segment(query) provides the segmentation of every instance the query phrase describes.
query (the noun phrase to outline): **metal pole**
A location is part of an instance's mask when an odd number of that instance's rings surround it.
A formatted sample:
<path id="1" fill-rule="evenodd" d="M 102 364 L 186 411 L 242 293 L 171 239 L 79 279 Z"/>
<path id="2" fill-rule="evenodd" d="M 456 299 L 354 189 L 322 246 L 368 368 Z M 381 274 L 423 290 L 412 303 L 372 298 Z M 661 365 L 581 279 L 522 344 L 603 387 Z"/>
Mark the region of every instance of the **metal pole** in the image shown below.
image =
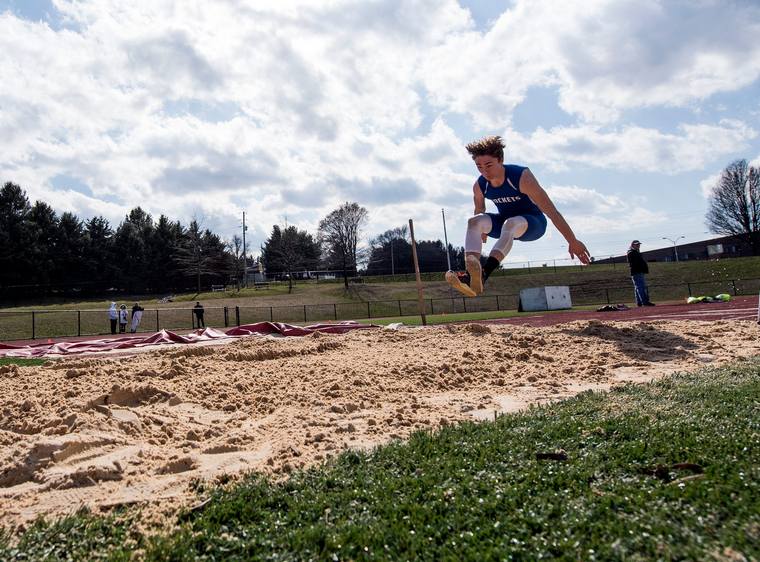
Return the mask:
<path id="1" fill-rule="evenodd" d="M 35 336 L 35 312 L 33 311 L 31 312 L 32 320 L 32 339 L 36 339 Z"/>
<path id="2" fill-rule="evenodd" d="M 413 260 L 414 264 L 418 296 L 418 305 L 423 327 L 427 325 L 422 284 L 420 273 L 415 239 L 412 219 L 409 219 L 409 224 L 412 247 Z"/>
<path id="3" fill-rule="evenodd" d="M 78 336 L 81 336 L 81 310 L 79 310 L 77 311 L 78 315 Z"/>
<path id="4" fill-rule="evenodd" d="M 159 309 L 156 309 L 156 331 L 158 332 L 160 331 L 159 322 Z"/>
<path id="5" fill-rule="evenodd" d="M 243 286 L 247 288 L 247 267 L 246 244 L 246 233 L 247 227 L 245 223 L 245 213 L 243 210 L 242 215 L 242 227 L 243 261 Z"/>
<path id="6" fill-rule="evenodd" d="M 447 234 L 445 217 L 444 208 L 441 209 L 442 215 L 443 225 L 445 245 L 447 261 L 448 270 L 452 270 L 449 251 L 449 247 L 447 238 Z"/>

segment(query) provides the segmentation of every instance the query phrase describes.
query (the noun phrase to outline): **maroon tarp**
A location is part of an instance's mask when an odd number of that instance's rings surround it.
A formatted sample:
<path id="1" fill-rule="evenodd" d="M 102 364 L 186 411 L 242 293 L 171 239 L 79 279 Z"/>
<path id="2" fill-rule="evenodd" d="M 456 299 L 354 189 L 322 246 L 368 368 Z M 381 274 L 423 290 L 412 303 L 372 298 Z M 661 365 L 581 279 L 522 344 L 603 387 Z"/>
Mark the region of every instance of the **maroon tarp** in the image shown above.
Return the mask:
<path id="1" fill-rule="evenodd" d="M 228 338 L 233 338 L 254 335 L 302 336 L 317 332 L 340 334 L 357 329 L 377 328 L 377 325 L 361 324 L 351 321 L 335 323 L 319 324 L 302 327 L 281 323 L 263 322 L 239 326 L 225 331 L 212 328 L 198 329 L 185 336 L 166 330 L 146 335 L 132 335 L 108 339 L 95 339 L 83 341 L 18 345 L 0 343 L 0 357 L 20 357 L 25 358 L 121 350 L 126 350 L 138 347 L 151 345 L 184 343 L 188 344 Z"/>

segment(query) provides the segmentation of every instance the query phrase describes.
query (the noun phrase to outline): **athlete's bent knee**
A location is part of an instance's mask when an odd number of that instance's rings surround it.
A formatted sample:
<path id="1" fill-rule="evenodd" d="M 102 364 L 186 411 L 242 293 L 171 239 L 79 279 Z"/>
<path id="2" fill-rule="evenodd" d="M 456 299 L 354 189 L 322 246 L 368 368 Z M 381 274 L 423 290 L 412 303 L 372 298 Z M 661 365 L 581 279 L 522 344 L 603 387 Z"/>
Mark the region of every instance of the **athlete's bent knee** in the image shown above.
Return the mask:
<path id="1" fill-rule="evenodd" d="M 490 231 L 492 227 L 491 218 L 486 214 L 480 214 L 473 216 L 468 219 L 468 229 L 474 229 L 486 233 Z"/>

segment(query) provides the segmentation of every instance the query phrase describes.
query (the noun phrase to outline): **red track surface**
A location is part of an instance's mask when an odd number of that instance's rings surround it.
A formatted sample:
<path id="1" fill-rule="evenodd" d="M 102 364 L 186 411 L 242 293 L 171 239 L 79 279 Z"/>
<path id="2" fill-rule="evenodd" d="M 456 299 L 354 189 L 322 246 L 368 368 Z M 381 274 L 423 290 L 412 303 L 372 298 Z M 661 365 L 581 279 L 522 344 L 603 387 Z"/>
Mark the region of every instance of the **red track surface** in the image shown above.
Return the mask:
<path id="1" fill-rule="evenodd" d="M 575 311 L 544 313 L 540 314 L 528 313 L 517 317 L 483 321 L 485 323 L 514 324 L 540 327 L 580 320 L 631 321 L 647 322 L 661 320 L 697 320 L 704 321 L 727 320 L 757 320 L 758 310 L 758 297 L 752 296 L 735 297 L 729 302 L 694 304 L 664 304 L 653 307 L 638 307 L 623 311 L 604 312 L 590 311 Z"/>

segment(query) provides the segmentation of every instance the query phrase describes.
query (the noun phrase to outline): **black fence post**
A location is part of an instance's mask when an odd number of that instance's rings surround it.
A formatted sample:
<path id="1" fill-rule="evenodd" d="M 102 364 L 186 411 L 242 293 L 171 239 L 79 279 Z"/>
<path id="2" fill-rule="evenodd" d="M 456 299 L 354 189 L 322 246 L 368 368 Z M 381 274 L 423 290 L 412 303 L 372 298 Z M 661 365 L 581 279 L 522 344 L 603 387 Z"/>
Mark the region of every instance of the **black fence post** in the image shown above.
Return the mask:
<path id="1" fill-rule="evenodd" d="M 398 300 L 398 304 L 399 316 L 403 316 L 401 304 L 400 300 Z"/>
<path id="2" fill-rule="evenodd" d="M 690 297 L 691 295 L 692 297 L 692 293 L 691 284 L 687 282 L 688 293 Z"/>
<path id="3" fill-rule="evenodd" d="M 274 307 L 270 306 L 270 322 L 273 322 L 273 308 Z"/>
<path id="4" fill-rule="evenodd" d="M 241 324 L 240 317 L 240 307 L 236 305 L 235 310 L 235 316 L 236 326 L 238 326 L 238 328 Z"/>
<path id="5" fill-rule="evenodd" d="M 81 336 L 81 310 L 79 310 L 77 311 L 78 315 L 78 323 L 77 336 Z"/>
<path id="6" fill-rule="evenodd" d="M 33 311 L 31 312 L 32 320 L 32 339 L 36 339 L 35 336 L 35 312 Z"/>
<path id="7" fill-rule="evenodd" d="M 496 295 L 497 312 L 498 311 L 500 311 L 500 302 L 499 295 Z"/>
<path id="8" fill-rule="evenodd" d="M 431 315 L 435 314 L 434 313 L 434 309 L 433 300 L 432 298 L 430 299 Z"/>
<path id="9" fill-rule="evenodd" d="M 370 301 L 367 301 L 367 318 L 371 318 Z"/>
<path id="10" fill-rule="evenodd" d="M 337 304 L 335 303 L 333 304 L 334 310 L 334 318 L 336 322 L 338 318 L 337 315 Z"/>
<path id="11" fill-rule="evenodd" d="M 462 298 L 463 306 L 463 310 L 466 314 L 467 310 L 466 303 L 466 299 L 464 298 Z"/>
<path id="12" fill-rule="evenodd" d="M 610 301 L 609 288 L 605 288 L 605 289 L 607 304 L 610 304 Z"/>
<path id="13" fill-rule="evenodd" d="M 735 280 L 733 280 L 731 281 L 732 285 L 734 294 L 734 296 L 737 296 L 738 295 L 738 291 L 736 285 Z"/>
<path id="14" fill-rule="evenodd" d="M 304 323 L 308 322 L 307 321 L 307 311 L 305 303 L 303 306 L 303 311 Z"/>
<path id="15" fill-rule="evenodd" d="M 159 310 L 157 307 L 156 312 L 156 332 L 159 332 L 160 330 Z"/>

